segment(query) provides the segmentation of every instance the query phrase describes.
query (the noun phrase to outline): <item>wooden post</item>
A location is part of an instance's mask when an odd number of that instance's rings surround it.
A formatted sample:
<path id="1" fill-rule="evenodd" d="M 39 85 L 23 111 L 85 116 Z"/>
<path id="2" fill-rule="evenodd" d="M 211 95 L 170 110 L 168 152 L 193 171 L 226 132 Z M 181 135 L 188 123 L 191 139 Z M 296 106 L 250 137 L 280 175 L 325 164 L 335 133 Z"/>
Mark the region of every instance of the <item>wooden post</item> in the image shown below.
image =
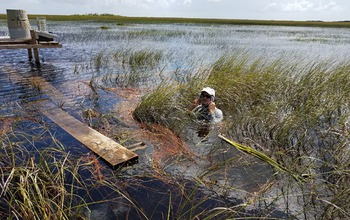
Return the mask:
<path id="1" fill-rule="evenodd" d="M 38 50 L 38 48 L 33 48 L 34 55 L 35 61 L 36 64 L 40 64 L 40 60 Z M 36 31 L 32 30 L 30 31 L 31 35 L 31 42 L 29 43 L 34 44 L 38 44 L 36 39 L 35 32 Z"/>
<path id="2" fill-rule="evenodd" d="M 35 61 L 36 64 L 40 64 L 39 53 L 38 52 L 38 48 L 33 48 Z"/>
<path id="3" fill-rule="evenodd" d="M 28 57 L 29 61 L 31 61 L 33 57 L 32 50 L 30 47 L 28 50 L 27 48 L 28 52 Z"/>

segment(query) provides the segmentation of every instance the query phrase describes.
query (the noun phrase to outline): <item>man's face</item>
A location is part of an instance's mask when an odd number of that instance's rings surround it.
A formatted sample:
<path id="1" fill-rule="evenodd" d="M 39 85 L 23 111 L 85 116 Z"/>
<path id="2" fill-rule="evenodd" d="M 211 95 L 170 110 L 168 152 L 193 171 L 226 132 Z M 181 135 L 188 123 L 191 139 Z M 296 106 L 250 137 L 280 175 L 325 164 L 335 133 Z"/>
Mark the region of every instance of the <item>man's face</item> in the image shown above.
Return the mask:
<path id="1" fill-rule="evenodd" d="M 203 91 L 200 95 L 200 100 L 202 105 L 209 105 L 211 101 L 211 97 L 208 93 L 204 92 Z"/>

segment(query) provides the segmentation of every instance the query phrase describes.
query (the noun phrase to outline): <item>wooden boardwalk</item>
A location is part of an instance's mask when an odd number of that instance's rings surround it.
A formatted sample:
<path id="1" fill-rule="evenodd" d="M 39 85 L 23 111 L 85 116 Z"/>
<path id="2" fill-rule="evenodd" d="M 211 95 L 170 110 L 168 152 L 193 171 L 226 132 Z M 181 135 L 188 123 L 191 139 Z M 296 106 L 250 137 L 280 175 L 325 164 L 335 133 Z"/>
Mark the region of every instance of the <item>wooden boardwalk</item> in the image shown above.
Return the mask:
<path id="1" fill-rule="evenodd" d="M 111 139 L 107 137 L 76 119 L 57 106 L 64 104 L 74 103 L 74 101 L 69 99 L 63 94 L 44 79 L 41 77 L 33 77 L 33 79 L 43 92 L 49 96 L 51 100 L 47 100 L 31 103 L 41 112 L 59 126 L 95 153 L 103 159 L 110 165 L 114 167 L 128 163 L 133 163 L 138 159 L 138 155 Z M 6 67 L 2 70 L 9 75 L 10 80 L 20 83 L 23 82 L 19 73 L 11 67 Z"/>

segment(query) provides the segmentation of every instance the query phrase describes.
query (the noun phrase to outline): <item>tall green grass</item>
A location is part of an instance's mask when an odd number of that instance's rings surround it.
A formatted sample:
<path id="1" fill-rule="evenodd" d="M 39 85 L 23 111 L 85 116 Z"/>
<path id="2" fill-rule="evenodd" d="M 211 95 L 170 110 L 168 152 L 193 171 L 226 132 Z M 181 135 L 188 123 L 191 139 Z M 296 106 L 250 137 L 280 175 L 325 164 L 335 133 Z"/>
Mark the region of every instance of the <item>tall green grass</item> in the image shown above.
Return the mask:
<path id="1" fill-rule="evenodd" d="M 194 78 L 188 83 L 163 85 L 152 93 L 147 95 L 135 111 L 135 117 L 141 121 L 151 123 L 160 123 L 176 131 L 183 131 L 191 122 L 191 114 L 186 108 L 197 95 L 202 86 L 210 86 L 217 90 L 216 104 L 224 113 L 224 122 L 221 131 L 224 135 L 233 140 L 260 150 L 292 173 L 298 173 L 305 177 L 306 182 L 300 185 L 293 185 L 293 179 L 288 180 L 289 184 L 281 188 L 283 197 L 290 198 L 294 196 L 292 188 L 298 188 L 303 194 L 298 196 L 303 198 L 304 216 L 320 219 L 350 218 L 350 208 L 349 204 L 350 192 L 347 187 L 350 176 L 349 168 L 350 162 L 349 124 L 350 116 L 349 104 L 350 90 L 350 64 L 333 62 L 319 63 L 315 62 L 306 64 L 286 62 L 281 59 L 271 62 L 265 62 L 264 58 L 252 60 L 249 55 L 242 53 L 231 55 L 224 55 L 212 66 L 211 71 L 207 76 L 200 78 Z"/>
<path id="2" fill-rule="evenodd" d="M 52 133 L 46 139 L 53 142 L 46 149 L 36 149 L 35 138 L 26 133 L 0 135 L 0 205 L 0 218 L 5 219 L 89 219 L 101 217 L 101 211 L 96 205 L 108 205 L 110 211 L 109 216 L 114 215 L 115 218 L 125 218 L 150 219 L 162 217 L 166 219 L 224 219 L 228 217 L 238 215 L 236 210 L 216 210 L 217 207 L 226 207 L 223 202 L 215 201 L 201 191 L 200 186 L 167 176 L 161 177 L 153 177 L 151 173 L 148 177 L 138 176 L 127 177 L 119 170 L 104 169 L 95 157 L 77 157 L 66 151 L 64 146 L 60 143 Z M 152 197 L 152 201 L 145 200 L 143 196 L 145 192 Z M 148 183 L 154 181 L 154 187 Z M 13 141 L 22 139 L 26 141 Z M 105 212 L 102 216 L 107 216 Z"/>
<path id="3" fill-rule="evenodd" d="M 1 218 L 6 219 L 62 219 L 83 218 L 83 213 L 88 207 L 84 200 L 77 194 L 78 188 L 85 188 L 84 181 L 79 174 L 79 163 L 73 161 L 72 157 L 69 153 L 65 153 L 62 145 L 58 142 L 53 146 L 41 151 L 36 150 L 32 151 L 27 150 L 28 145 L 24 145 L 25 142 L 13 142 L 9 136 L 5 135 L 0 137 L 1 148 L 0 151 L 0 160 L 1 164 L 0 171 L 1 180 L 0 185 L 1 198 L 0 201 L 1 205 L 0 214 Z M 29 142 L 31 138 L 26 134 L 16 134 L 17 137 L 26 138 Z"/>
<path id="4" fill-rule="evenodd" d="M 142 50 L 131 53 L 128 62 L 131 67 L 140 67 L 149 66 L 151 67 L 157 65 L 161 62 L 163 54 L 162 51 L 149 50 L 145 49 L 146 50 Z"/>

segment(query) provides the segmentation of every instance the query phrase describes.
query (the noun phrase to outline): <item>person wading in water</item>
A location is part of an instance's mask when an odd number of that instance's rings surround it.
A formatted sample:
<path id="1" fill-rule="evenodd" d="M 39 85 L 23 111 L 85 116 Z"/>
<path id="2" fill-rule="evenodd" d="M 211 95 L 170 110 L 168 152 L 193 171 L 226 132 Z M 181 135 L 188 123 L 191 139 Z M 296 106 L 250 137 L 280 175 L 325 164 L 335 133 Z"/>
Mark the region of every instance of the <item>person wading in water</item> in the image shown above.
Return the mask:
<path id="1" fill-rule="evenodd" d="M 218 108 L 216 106 L 214 101 L 215 99 L 215 90 L 209 87 L 204 87 L 206 88 L 203 88 L 200 94 L 199 98 L 195 99 L 192 104 L 190 108 L 190 109 L 196 116 L 196 117 L 200 124 L 200 127 L 198 133 L 199 136 L 205 136 L 209 133 L 209 129 L 211 124 L 215 124 L 222 121 L 223 119 L 223 115 L 222 111 Z"/>

